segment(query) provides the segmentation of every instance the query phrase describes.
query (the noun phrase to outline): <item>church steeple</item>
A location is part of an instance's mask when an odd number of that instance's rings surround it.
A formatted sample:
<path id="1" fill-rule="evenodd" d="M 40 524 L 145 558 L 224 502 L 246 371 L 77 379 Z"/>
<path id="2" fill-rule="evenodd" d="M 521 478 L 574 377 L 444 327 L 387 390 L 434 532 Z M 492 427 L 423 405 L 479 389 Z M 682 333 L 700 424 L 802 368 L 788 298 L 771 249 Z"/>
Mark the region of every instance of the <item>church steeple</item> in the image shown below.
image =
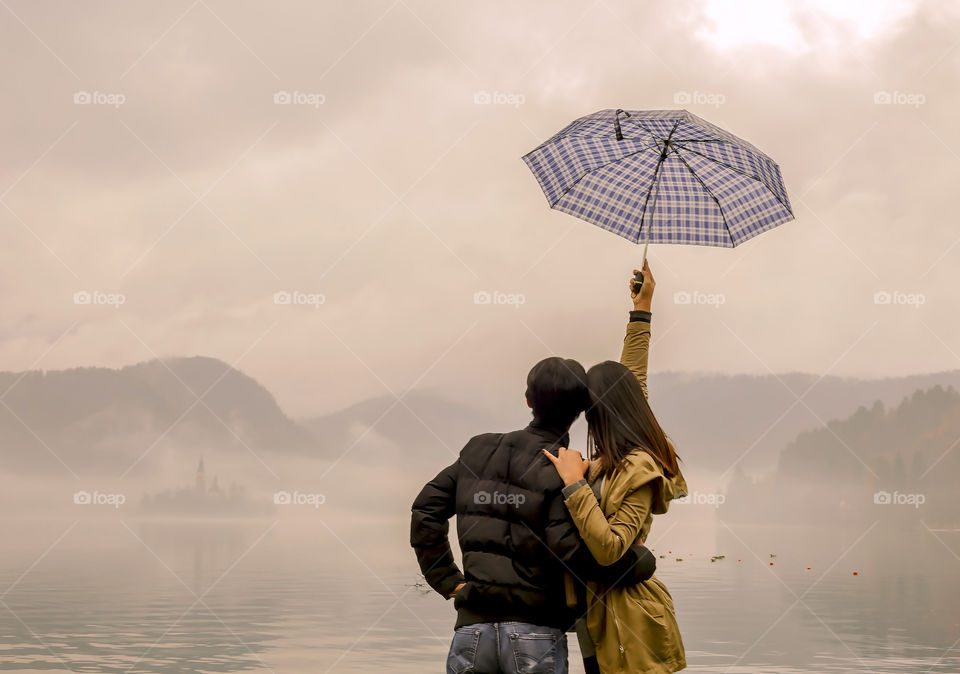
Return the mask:
<path id="1" fill-rule="evenodd" d="M 202 493 L 206 493 L 205 471 L 203 458 L 201 457 L 198 464 L 195 483 L 197 492 Z"/>

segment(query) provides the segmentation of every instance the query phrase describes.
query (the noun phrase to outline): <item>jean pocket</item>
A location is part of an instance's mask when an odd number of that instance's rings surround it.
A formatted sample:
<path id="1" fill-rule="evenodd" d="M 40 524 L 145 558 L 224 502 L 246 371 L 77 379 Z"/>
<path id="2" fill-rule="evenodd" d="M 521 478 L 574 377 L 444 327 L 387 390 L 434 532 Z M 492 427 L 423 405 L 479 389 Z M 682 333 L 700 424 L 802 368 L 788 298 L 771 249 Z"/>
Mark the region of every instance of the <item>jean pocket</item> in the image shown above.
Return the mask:
<path id="1" fill-rule="evenodd" d="M 566 649 L 565 634 L 559 631 L 555 633 L 512 633 L 509 637 L 513 647 L 516 669 L 519 674 L 553 674 L 565 670 L 561 667 L 566 661 Z"/>
<path id="2" fill-rule="evenodd" d="M 447 674 L 464 674 L 475 671 L 478 646 L 481 632 L 476 627 L 460 627 L 455 632 L 447 660 Z"/>

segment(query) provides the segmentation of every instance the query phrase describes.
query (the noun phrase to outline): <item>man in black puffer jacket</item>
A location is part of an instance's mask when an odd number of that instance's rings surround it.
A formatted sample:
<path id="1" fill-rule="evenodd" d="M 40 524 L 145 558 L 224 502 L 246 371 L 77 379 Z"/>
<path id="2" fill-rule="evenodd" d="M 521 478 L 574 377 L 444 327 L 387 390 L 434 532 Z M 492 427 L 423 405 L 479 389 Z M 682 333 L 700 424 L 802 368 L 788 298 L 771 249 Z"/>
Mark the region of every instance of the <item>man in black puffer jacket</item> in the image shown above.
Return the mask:
<path id="1" fill-rule="evenodd" d="M 524 429 L 503 434 L 483 434 L 470 439 L 456 461 L 425 486 L 412 505 L 411 541 L 428 584 L 445 598 L 455 597 L 457 627 L 447 662 L 448 672 L 515 672 L 536 662 L 545 668 L 536 671 L 567 672 L 566 632 L 578 617 L 566 600 L 564 573 L 569 573 L 579 581 L 598 580 L 611 584 L 637 582 L 650 577 L 656 564 L 648 550 L 637 545 L 614 566 L 600 567 L 584 544 L 564 506 L 560 476 L 541 452 L 545 448 L 553 453 L 569 444 L 569 427 L 588 404 L 585 370 L 577 361 L 549 357 L 536 365 L 528 374 L 526 397 L 535 419 Z M 449 519 L 455 515 L 465 575 L 457 568 L 448 539 Z"/>

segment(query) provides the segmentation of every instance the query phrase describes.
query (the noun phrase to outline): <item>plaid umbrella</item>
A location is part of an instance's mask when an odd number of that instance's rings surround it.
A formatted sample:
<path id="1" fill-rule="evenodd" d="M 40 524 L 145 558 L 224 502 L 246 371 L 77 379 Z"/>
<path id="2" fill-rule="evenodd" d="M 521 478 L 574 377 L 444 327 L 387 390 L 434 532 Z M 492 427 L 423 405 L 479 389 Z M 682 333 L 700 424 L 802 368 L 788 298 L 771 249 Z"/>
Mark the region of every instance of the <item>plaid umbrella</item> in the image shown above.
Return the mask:
<path id="1" fill-rule="evenodd" d="M 636 111 L 604 110 L 579 118 L 522 158 L 536 177 L 552 208 L 578 217 L 635 242 L 683 244 L 732 247 L 794 218 L 778 164 L 751 144 L 685 110 Z"/>

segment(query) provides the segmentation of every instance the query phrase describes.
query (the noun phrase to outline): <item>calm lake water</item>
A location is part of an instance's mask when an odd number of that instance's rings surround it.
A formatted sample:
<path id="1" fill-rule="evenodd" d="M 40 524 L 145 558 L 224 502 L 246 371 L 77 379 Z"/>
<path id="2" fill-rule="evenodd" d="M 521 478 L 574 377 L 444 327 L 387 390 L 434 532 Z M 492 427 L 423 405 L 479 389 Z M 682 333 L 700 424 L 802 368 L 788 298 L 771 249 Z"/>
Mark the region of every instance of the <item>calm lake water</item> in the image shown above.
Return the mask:
<path id="1" fill-rule="evenodd" d="M 406 512 L 391 518 L 349 518 L 321 509 L 296 519 L 186 524 L 139 521 L 121 516 L 96 519 L 0 522 L 3 545 L 0 576 L 0 669 L 11 671 L 71 670 L 78 672 L 442 672 L 453 623 L 452 605 L 417 586 L 417 567 L 407 544 Z M 737 526 L 695 522 L 655 526 L 651 542 L 661 559 L 658 574 L 674 595 L 691 672 L 960 672 L 960 532 L 894 531 L 882 523 L 860 530 L 833 531 Z M 582 671 L 571 639 L 572 671 Z M 709 562 L 714 554 L 727 555 L 722 561 Z"/>

